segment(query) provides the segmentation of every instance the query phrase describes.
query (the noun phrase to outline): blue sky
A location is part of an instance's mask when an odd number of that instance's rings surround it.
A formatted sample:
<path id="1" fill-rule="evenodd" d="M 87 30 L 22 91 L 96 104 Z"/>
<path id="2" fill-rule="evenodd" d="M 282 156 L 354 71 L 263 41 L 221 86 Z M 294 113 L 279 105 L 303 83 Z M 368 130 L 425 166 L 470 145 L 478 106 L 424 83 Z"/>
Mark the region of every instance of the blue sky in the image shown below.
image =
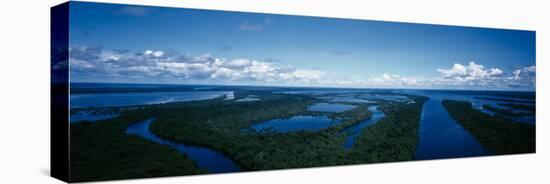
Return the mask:
<path id="1" fill-rule="evenodd" d="M 241 84 L 264 85 L 371 87 L 394 88 L 509 89 L 534 90 L 535 86 L 535 33 L 531 31 L 492 29 L 341 19 L 216 11 L 72 2 L 71 7 L 70 40 L 71 54 L 71 81 L 76 82 L 136 82 L 159 83 Z"/>

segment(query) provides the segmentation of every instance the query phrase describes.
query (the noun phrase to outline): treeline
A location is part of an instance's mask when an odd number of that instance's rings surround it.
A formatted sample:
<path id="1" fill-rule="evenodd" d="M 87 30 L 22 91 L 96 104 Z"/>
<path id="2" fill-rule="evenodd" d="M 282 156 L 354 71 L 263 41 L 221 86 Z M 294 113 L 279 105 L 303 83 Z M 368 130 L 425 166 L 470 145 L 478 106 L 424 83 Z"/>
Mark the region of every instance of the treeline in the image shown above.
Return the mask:
<path id="1" fill-rule="evenodd" d="M 536 148 L 536 130 L 535 126 L 521 123 L 514 122 L 505 118 L 498 116 L 491 116 L 472 108 L 471 103 L 463 101 L 443 100 L 442 103 L 452 117 L 474 136 L 479 142 L 495 154 L 534 153 Z"/>
<path id="2" fill-rule="evenodd" d="M 323 101 L 311 95 L 298 95 L 276 94 L 264 91 L 239 91 L 234 94 L 239 97 L 256 94 L 262 101 L 238 102 L 226 100 L 222 97 L 210 100 L 171 103 L 136 107 L 125 111 L 117 118 L 90 123 L 84 122 L 71 125 L 71 173 L 74 181 L 83 181 L 194 174 L 207 172 L 197 168 L 192 161 L 168 146 L 164 146 L 124 132 L 131 123 L 139 122 L 155 116 L 157 120 L 150 125 L 150 131 L 161 137 L 180 142 L 208 147 L 224 153 L 235 161 L 244 170 L 261 170 L 326 166 L 409 160 L 413 158 L 418 140 L 419 120 L 423 105 L 427 98 L 415 96 L 407 96 L 418 103 L 413 104 L 385 101 L 379 101 L 380 109 L 387 115 L 377 123 L 363 130 L 351 150 L 346 150 L 343 145 L 347 136 L 341 133 L 342 129 L 368 119 L 372 116 L 366 105 L 357 103 L 357 107 L 351 110 L 339 113 L 314 114 L 343 119 L 343 123 L 318 131 L 301 131 L 285 133 L 270 132 L 261 133 L 248 129 L 254 124 L 277 118 L 286 118 L 298 115 L 313 113 L 306 109 L 309 105 Z"/>
<path id="3" fill-rule="evenodd" d="M 344 123 L 318 131 L 301 131 L 285 133 L 269 132 L 258 133 L 247 128 L 254 124 L 276 118 L 282 118 L 311 113 L 306 109 L 310 104 L 321 102 L 312 96 L 306 95 L 288 95 L 278 94 L 279 98 L 245 103 L 220 103 L 207 106 L 175 106 L 158 109 L 158 120 L 151 124 L 151 131 L 159 136 L 176 141 L 194 144 L 209 147 L 224 152 L 236 161 L 244 170 L 260 170 L 311 167 L 391 161 L 409 160 L 413 158 L 418 140 L 418 126 L 422 106 L 426 98 L 418 97 L 411 97 L 418 103 L 410 104 L 384 101 L 380 107 L 389 117 L 377 123 L 382 125 L 365 130 L 359 138 L 361 140 L 349 151 L 345 150 L 343 146 L 346 136 L 339 131 L 344 128 L 368 119 L 372 114 L 365 105 L 358 105 L 355 109 L 339 113 L 335 113 L 329 116 L 343 118 Z"/>
<path id="4" fill-rule="evenodd" d="M 207 171 L 201 169 L 197 169 L 194 162 L 190 160 L 186 156 L 167 146 L 158 144 L 134 135 L 129 135 L 124 132 L 130 123 L 138 122 L 149 118 L 150 113 L 142 111 L 141 113 L 135 113 L 108 120 L 93 122 L 82 122 L 75 124 L 71 124 L 70 131 L 70 181 L 74 182 L 104 180 L 125 179 L 145 177 L 153 177 L 183 175 L 206 173 Z"/>
<path id="5" fill-rule="evenodd" d="M 387 115 L 374 124 L 364 129 L 361 135 L 357 140 L 353 147 L 349 155 L 354 162 L 359 163 L 385 162 L 411 160 L 415 155 L 418 138 L 420 116 L 424 105 L 428 98 L 416 96 L 407 96 L 416 102 L 412 104 L 400 103 L 385 101 L 380 101 L 380 108 Z"/>
<path id="6" fill-rule="evenodd" d="M 270 132 L 266 133 L 258 133 L 248 128 L 257 123 L 277 118 L 286 118 L 301 114 L 307 113 L 307 107 L 318 101 L 311 97 L 298 95 L 281 95 L 277 99 L 257 101 L 244 103 L 220 103 L 207 106 L 175 106 L 167 108 L 158 109 L 159 113 L 158 119 L 150 127 L 152 132 L 162 137 L 177 141 L 209 147 L 223 152 L 232 157 L 244 170 L 257 170 L 320 166 L 325 165 L 333 165 L 338 162 L 330 160 L 338 159 L 336 152 L 342 147 L 335 135 L 335 130 L 326 130 L 315 132 L 302 131 L 287 133 Z M 263 100 L 265 96 L 260 96 Z"/>

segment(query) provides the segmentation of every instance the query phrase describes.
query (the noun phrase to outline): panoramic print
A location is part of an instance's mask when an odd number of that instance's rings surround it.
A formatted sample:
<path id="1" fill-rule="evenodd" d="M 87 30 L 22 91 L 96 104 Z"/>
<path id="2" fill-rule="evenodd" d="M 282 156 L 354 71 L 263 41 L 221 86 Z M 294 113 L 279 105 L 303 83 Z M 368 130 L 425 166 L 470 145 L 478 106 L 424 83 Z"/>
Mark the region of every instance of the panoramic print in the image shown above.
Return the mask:
<path id="1" fill-rule="evenodd" d="M 78 2 L 70 2 L 69 18 L 68 65 L 52 65 L 52 71 L 65 70 L 69 72 L 70 181 L 86 181 L 268 170 L 485 156 L 527 153 L 535 153 L 536 105 L 535 31 L 529 31 L 435 25 L 253 13 Z"/>

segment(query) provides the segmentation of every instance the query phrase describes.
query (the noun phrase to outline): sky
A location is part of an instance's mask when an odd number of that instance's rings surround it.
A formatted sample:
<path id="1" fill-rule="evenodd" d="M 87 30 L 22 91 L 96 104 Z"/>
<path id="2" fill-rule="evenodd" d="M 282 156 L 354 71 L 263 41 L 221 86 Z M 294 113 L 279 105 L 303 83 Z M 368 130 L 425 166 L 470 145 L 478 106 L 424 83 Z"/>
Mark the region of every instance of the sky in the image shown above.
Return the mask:
<path id="1" fill-rule="evenodd" d="M 525 31 L 372 21 L 235 12 L 90 3 L 86 2 L 72 2 L 70 12 L 70 74 L 71 82 L 165 83 L 178 84 L 274 85 L 279 86 L 352 87 L 365 88 L 401 88 L 534 90 L 536 69 L 535 56 L 535 31 Z"/>

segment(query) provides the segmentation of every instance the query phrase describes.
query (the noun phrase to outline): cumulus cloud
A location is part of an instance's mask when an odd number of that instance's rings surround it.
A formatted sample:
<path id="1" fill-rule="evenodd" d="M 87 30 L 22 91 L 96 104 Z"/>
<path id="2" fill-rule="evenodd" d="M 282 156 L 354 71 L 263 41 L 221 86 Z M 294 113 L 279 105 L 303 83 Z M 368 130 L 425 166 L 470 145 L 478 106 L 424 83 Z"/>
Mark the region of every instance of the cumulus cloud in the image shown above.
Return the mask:
<path id="1" fill-rule="evenodd" d="M 486 70 L 483 65 L 476 64 L 475 62 L 470 62 L 469 65 L 465 66 L 457 63 L 454 64 L 452 68 L 448 69 L 437 69 L 438 72 L 444 75 L 445 78 L 449 78 L 454 79 L 460 81 L 466 81 L 477 80 L 495 77 L 503 74 L 503 71 L 498 68 L 491 68 Z"/>
<path id="2" fill-rule="evenodd" d="M 514 88 L 527 88 L 534 87 L 536 83 L 536 68 L 535 64 L 530 66 L 520 67 L 520 68 L 513 71 L 511 75 L 507 78 L 507 83 L 509 87 Z"/>
<path id="3" fill-rule="evenodd" d="M 534 80 L 535 78 L 536 70 L 536 66 L 532 65 L 533 66 L 524 67 L 520 69 L 518 69 L 513 72 L 513 76 L 512 79 L 515 80 L 530 79 Z"/>
<path id="4" fill-rule="evenodd" d="M 468 65 L 464 65 L 456 63 L 450 69 L 436 69 L 442 76 L 430 80 L 429 83 L 435 86 L 449 87 L 456 86 L 464 88 L 471 87 L 500 89 L 509 88 L 535 88 L 535 72 L 536 67 L 534 65 L 521 68 L 507 73 L 498 68 L 493 68 L 487 69 L 482 65 L 471 61 Z"/>
<path id="5" fill-rule="evenodd" d="M 134 52 L 126 50 L 108 50 L 97 47 L 79 46 L 72 46 L 70 50 L 69 58 L 71 75 L 72 79 L 82 79 L 90 76 L 107 79 L 114 78 L 122 78 L 140 80 L 146 79 L 170 81 L 175 83 L 198 82 L 245 84 L 280 85 L 327 86 L 358 87 L 439 88 L 523 88 L 533 89 L 535 85 L 536 66 L 525 66 L 506 72 L 498 68 L 487 68 L 483 65 L 471 62 L 466 65 L 456 63 L 448 68 L 434 69 L 434 73 L 439 73 L 439 76 L 428 78 L 413 76 L 404 76 L 394 73 L 386 72 L 376 76 L 349 76 L 327 72 L 318 68 L 296 68 L 292 66 L 280 66 L 281 63 L 264 60 L 258 60 L 243 58 L 227 59 L 206 54 L 192 56 L 150 49 Z"/>
<path id="6" fill-rule="evenodd" d="M 221 81 L 222 82 L 234 81 L 243 82 L 270 82 L 279 84 L 290 83 L 319 83 L 324 73 L 322 71 L 313 69 L 298 69 L 291 67 L 281 67 L 271 62 L 266 62 L 243 58 L 232 59 L 220 58 L 214 57 L 208 54 L 195 56 L 179 55 L 168 55 L 163 51 L 150 49 L 140 52 L 121 52 L 114 50 L 104 50 L 99 48 L 87 47 L 72 47 L 70 55 L 71 69 L 73 76 L 78 77 L 79 74 L 92 74 L 98 76 L 113 76 L 131 78 L 141 77 L 144 78 L 157 78 L 179 80 Z"/>
<path id="7" fill-rule="evenodd" d="M 144 50 L 144 55 L 155 57 L 161 57 L 165 54 L 164 53 L 163 51 L 156 51 L 150 50 L 146 50 L 145 52 Z"/>
<path id="8" fill-rule="evenodd" d="M 381 76 L 372 78 L 368 81 L 366 82 L 367 86 L 369 84 L 379 86 L 400 86 L 407 87 L 418 86 L 422 85 L 417 79 L 409 77 L 404 77 L 397 74 L 395 74 L 383 73 Z"/>

